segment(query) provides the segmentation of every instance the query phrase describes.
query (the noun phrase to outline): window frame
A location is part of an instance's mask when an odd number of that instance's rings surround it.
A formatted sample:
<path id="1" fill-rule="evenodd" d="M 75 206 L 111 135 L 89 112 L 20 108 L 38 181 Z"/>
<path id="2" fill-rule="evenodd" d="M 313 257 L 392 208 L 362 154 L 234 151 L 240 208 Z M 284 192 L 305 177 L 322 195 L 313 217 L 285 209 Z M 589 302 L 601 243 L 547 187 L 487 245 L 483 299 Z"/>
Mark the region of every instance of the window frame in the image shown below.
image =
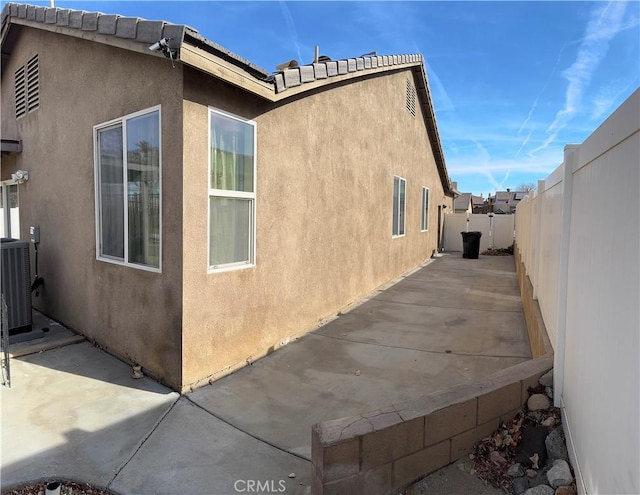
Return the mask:
<path id="1" fill-rule="evenodd" d="M 429 197 L 430 189 L 426 186 L 422 186 L 421 207 L 421 232 L 428 232 L 429 228 Z M 425 192 L 426 194 L 426 203 L 425 200 Z"/>
<path id="2" fill-rule="evenodd" d="M 398 175 L 394 175 L 393 180 L 392 211 L 392 238 L 398 238 L 406 236 L 406 190 L 407 192 L 406 183 L 406 179 Z M 402 185 L 404 185 L 404 204 L 401 197 L 402 193 Z M 396 202 L 396 182 L 398 184 L 397 205 Z M 397 208 L 397 220 L 396 217 L 396 206 Z"/>
<path id="3" fill-rule="evenodd" d="M 163 209 L 162 152 L 162 116 L 161 105 L 158 105 L 128 114 L 94 126 L 93 131 L 94 163 L 95 210 L 96 260 L 156 273 L 162 273 L 163 247 L 163 230 L 162 213 Z M 127 134 L 127 121 L 139 117 L 158 111 L 158 154 L 159 194 L 158 202 L 159 230 L 158 267 L 136 263 L 128 261 L 129 247 L 129 219 L 128 210 L 127 175 L 128 167 L 126 138 Z M 123 259 L 107 256 L 101 254 L 101 234 L 102 230 L 101 199 L 101 189 L 99 132 L 119 124 L 122 126 L 123 144 L 123 164 L 122 168 L 123 176 L 123 203 L 124 213 L 123 217 L 124 251 Z"/>
<path id="4" fill-rule="evenodd" d="M 2 212 L 4 232 L 2 238 L 20 239 L 20 215 L 19 211 L 20 201 L 20 196 L 18 183 L 11 179 L 11 180 L 0 181 L 0 187 L 2 190 L 2 195 L 0 208 Z M 15 225 L 17 232 L 14 232 L 12 226 L 13 225 L 12 220 L 10 204 L 10 195 L 9 188 L 16 185 L 17 208 L 17 225 Z"/>
<path id="5" fill-rule="evenodd" d="M 248 269 L 256 266 L 256 239 L 257 193 L 257 123 L 252 120 L 209 106 L 207 116 L 208 137 L 207 142 L 207 273 L 209 274 Z M 252 192 L 221 189 L 211 188 L 211 177 L 212 159 L 211 146 L 212 130 L 211 121 L 212 115 L 218 115 L 251 126 L 253 131 L 253 179 Z M 243 199 L 250 202 L 249 249 L 249 259 L 245 261 L 234 262 L 217 265 L 212 265 L 210 260 L 211 246 L 211 198 Z"/>

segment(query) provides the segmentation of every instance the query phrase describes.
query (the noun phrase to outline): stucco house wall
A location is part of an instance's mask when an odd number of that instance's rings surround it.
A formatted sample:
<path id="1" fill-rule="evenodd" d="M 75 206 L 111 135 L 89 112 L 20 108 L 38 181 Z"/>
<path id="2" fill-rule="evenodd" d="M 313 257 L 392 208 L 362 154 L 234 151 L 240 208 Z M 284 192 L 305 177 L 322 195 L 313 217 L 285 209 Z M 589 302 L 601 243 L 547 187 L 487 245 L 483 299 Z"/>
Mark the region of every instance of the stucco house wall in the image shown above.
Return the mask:
<path id="1" fill-rule="evenodd" d="M 29 225 L 41 227 L 39 274 L 46 281 L 34 303 L 35 308 L 75 330 L 177 390 L 185 391 L 225 374 L 276 349 L 294 337 L 303 335 L 348 305 L 429 258 L 437 248 L 438 205 L 453 207 L 449 187 L 420 57 L 382 57 L 365 72 L 362 59 L 349 66 L 351 71 L 295 88 L 285 87 L 290 78 L 268 82 L 247 62 L 226 53 L 221 56 L 190 30 L 175 66 L 160 54 L 149 52 L 147 41 L 90 31 L 99 14 L 74 13 L 82 18 L 82 28 L 66 26 L 67 9 L 25 8 L 9 3 L 3 11 L 2 139 L 22 139 L 23 152 L 2 158 L 2 180 L 18 169 L 29 170 L 29 180 L 19 186 L 21 238 L 28 238 Z M 162 196 L 162 263 L 160 273 L 96 260 L 94 126 L 158 105 L 161 112 Z M 257 141 L 256 248 L 255 267 L 208 273 L 209 107 L 255 121 Z M 40 105 L 36 111 L 15 120 L 14 71 L 37 53 L 39 57 Z M 392 238 L 393 175 L 406 179 L 405 236 Z M 429 188 L 429 229 L 421 229 L 422 186 Z M 419 88 L 414 117 L 407 107 L 407 88 Z M 130 25 L 138 19 L 106 17 L 105 33 L 123 19 Z M 9 10 L 17 25 L 5 23 Z M 157 23 L 147 23 L 139 31 L 157 27 Z M 176 34 L 186 27 L 170 25 Z"/>
<path id="2" fill-rule="evenodd" d="M 245 363 L 246 359 L 259 357 L 291 337 L 313 329 L 324 318 L 428 258 L 437 247 L 437 204 L 447 204 L 420 111 L 414 117 L 406 108 L 407 79 L 416 84 L 411 69 L 369 77 L 348 84 L 316 90 L 312 94 L 271 106 L 242 95 L 220 83 L 202 84 L 199 76 L 185 77 L 185 163 L 185 197 L 184 316 L 184 385 L 218 375 Z M 244 270 L 207 274 L 206 207 L 208 105 L 257 122 L 257 232 L 256 267 Z M 407 179 L 406 236 L 392 239 L 392 202 L 394 174 Z M 421 232 L 422 186 L 430 188 L 429 229 Z"/>
<path id="3" fill-rule="evenodd" d="M 23 140 L 23 152 L 2 163 L 2 180 L 9 179 L 16 169 L 29 170 L 29 180 L 19 186 L 21 238 L 28 239 L 30 225 L 40 226 L 39 275 L 46 280 L 39 297 L 32 298 L 34 307 L 128 360 L 139 363 L 177 388 L 181 371 L 182 253 L 182 68 L 173 69 L 162 60 L 109 46 L 23 26 L 9 58 L 2 68 L 2 138 Z M 162 220 L 163 265 L 160 274 L 96 260 L 93 126 L 155 105 L 161 105 L 162 171 L 163 189 Z M 17 120 L 15 116 L 14 72 L 36 53 L 39 57 L 40 104 L 38 109 Z"/>

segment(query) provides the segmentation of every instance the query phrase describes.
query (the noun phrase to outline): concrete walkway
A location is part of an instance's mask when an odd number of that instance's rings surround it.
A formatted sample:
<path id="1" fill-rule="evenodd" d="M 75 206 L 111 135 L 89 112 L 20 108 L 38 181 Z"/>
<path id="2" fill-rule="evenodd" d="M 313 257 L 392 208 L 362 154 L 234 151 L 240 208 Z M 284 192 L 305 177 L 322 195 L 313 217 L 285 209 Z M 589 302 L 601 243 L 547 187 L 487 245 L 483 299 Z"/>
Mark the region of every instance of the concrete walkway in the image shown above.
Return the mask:
<path id="1" fill-rule="evenodd" d="M 86 342 L 12 359 L 12 389 L 2 388 L 2 488 L 41 478 L 68 478 L 85 481 L 121 494 L 193 494 L 224 495 L 244 492 L 301 494 L 310 493 L 310 430 L 315 422 L 358 414 L 482 377 L 530 358 L 528 342 L 512 257 L 484 257 L 470 261 L 455 253 L 438 258 L 316 331 L 248 367 L 183 397 L 147 378 L 133 380 L 129 366 Z M 428 493 L 456 493 L 443 490 Z"/>

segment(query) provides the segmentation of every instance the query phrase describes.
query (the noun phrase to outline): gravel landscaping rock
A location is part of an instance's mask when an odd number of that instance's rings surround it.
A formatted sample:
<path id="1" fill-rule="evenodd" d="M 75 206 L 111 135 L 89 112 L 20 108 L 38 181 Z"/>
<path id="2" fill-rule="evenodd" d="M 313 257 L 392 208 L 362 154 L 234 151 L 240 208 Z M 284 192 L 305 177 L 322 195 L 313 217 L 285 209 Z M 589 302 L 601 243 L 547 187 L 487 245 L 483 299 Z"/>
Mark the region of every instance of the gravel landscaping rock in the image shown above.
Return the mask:
<path id="1" fill-rule="evenodd" d="M 553 369 L 542 375 L 539 379 L 539 384 L 545 387 L 553 387 Z"/>
<path id="2" fill-rule="evenodd" d="M 554 495 L 555 491 L 553 488 L 547 485 L 540 485 L 530 488 L 524 492 L 524 495 Z"/>
<path id="3" fill-rule="evenodd" d="M 550 460 L 561 459 L 568 461 L 568 451 L 567 451 L 565 438 L 562 426 L 560 424 L 557 428 L 550 432 L 545 441 L 545 443 L 547 454 Z"/>
<path id="4" fill-rule="evenodd" d="M 513 493 L 516 495 L 522 495 L 529 488 L 529 484 L 527 478 L 521 477 L 519 478 L 515 478 L 513 481 L 512 485 Z"/>
<path id="5" fill-rule="evenodd" d="M 551 405 L 550 400 L 548 396 L 544 394 L 534 394 L 529 398 L 527 402 L 527 406 L 530 411 L 535 411 L 546 410 Z"/>
<path id="6" fill-rule="evenodd" d="M 558 488 L 561 486 L 566 486 L 571 484 L 573 480 L 569 464 L 565 461 L 561 459 L 553 461 L 553 465 L 547 473 L 547 478 L 550 485 L 554 488 Z"/>
<path id="7" fill-rule="evenodd" d="M 516 478 L 524 476 L 524 470 L 521 463 L 517 463 L 510 466 L 507 472 L 508 475 L 512 477 Z"/>

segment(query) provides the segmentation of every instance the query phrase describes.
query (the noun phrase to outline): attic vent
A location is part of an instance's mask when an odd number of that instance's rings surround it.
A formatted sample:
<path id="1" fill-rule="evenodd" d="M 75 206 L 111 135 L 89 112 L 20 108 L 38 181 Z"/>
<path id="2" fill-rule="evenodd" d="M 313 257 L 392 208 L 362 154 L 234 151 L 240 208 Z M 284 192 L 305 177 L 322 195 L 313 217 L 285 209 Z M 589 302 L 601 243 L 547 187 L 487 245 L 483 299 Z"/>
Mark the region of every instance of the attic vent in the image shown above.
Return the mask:
<path id="1" fill-rule="evenodd" d="M 406 104 L 407 110 L 411 113 L 414 118 L 416 114 L 416 92 L 414 87 L 412 83 L 407 79 L 406 88 Z"/>
<path id="2" fill-rule="evenodd" d="M 27 66 L 27 113 L 36 110 L 39 106 L 39 64 L 38 55 L 36 55 L 28 61 Z"/>
<path id="3" fill-rule="evenodd" d="M 21 66 L 15 73 L 15 91 L 16 119 L 20 118 L 32 111 L 36 110 L 39 106 L 39 68 L 38 55 L 36 55 L 27 62 L 26 66 Z"/>
<path id="4" fill-rule="evenodd" d="M 15 95 L 16 115 L 16 119 L 17 119 L 23 116 L 27 113 L 26 108 L 26 88 L 25 67 L 21 66 L 15 73 Z"/>

